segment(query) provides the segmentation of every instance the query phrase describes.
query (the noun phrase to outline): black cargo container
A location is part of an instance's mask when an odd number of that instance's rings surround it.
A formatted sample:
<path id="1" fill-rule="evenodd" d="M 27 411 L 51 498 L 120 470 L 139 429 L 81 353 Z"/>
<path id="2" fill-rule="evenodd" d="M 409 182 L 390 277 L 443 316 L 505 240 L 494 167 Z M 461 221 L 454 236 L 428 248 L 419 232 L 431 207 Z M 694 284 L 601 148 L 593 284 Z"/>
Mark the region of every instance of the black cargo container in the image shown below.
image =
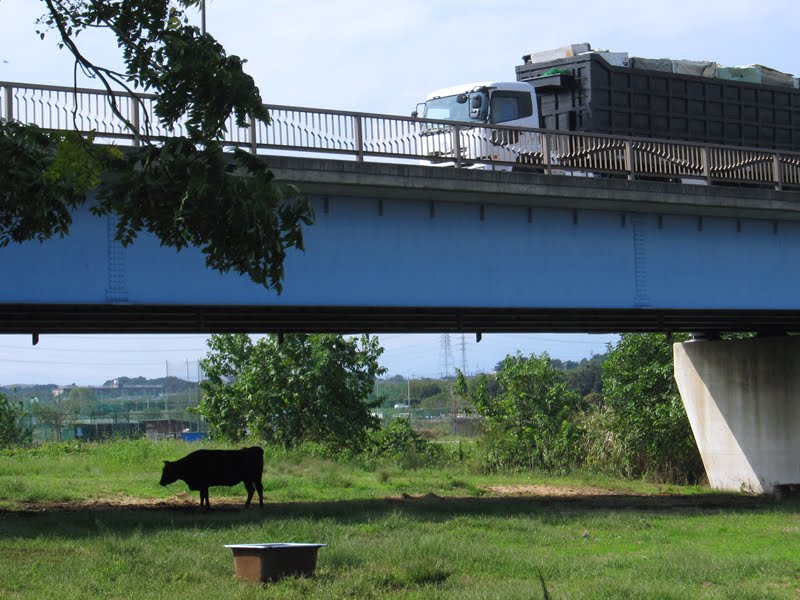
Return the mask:
<path id="1" fill-rule="evenodd" d="M 707 143 L 800 151 L 800 90 L 794 88 L 691 75 L 676 74 L 671 72 L 611 65 L 600 54 L 589 53 L 545 62 L 523 64 L 516 67 L 517 80 L 531 83 L 537 90 L 541 126 L 545 128 L 602 133 L 636 137 L 648 137 Z"/>

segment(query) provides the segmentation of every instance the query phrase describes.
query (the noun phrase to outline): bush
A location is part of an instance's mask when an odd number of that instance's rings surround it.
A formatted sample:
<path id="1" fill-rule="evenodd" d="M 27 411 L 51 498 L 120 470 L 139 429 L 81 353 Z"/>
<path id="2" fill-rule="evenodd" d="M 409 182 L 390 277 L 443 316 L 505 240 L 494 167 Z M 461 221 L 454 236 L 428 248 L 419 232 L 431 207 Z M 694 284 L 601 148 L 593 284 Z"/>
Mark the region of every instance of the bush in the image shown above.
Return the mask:
<path id="1" fill-rule="evenodd" d="M 470 400 L 484 420 L 484 433 L 479 445 L 487 468 L 493 470 L 521 468 L 530 469 L 541 469 L 552 472 L 565 472 L 580 463 L 580 431 L 574 420 L 581 403 L 579 395 L 568 387 L 562 374 L 554 369 L 548 354 L 525 356 L 518 354 L 504 358 L 496 377 L 496 389 L 491 391 L 488 376 L 479 376 L 471 386 L 459 372 L 456 385 L 459 393 Z"/>
<path id="2" fill-rule="evenodd" d="M 406 419 L 394 419 L 390 425 L 372 433 L 370 443 L 370 452 L 375 455 L 388 456 L 395 456 L 410 451 L 421 453 L 425 452 L 428 443 L 419 433 L 414 430 Z"/>
<path id="3" fill-rule="evenodd" d="M 389 426 L 372 432 L 368 448 L 368 454 L 373 457 L 393 460 L 405 468 L 415 468 L 436 462 L 444 456 L 437 444 L 431 444 L 412 428 L 407 419 L 394 419 Z"/>
<path id="4" fill-rule="evenodd" d="M 612 349 L 604 366 L 603 377 L 604 397 L 608 407 L 607 412 L 597 417 L 599 423 L 613 434 L 613 438 L 603 440 L 598 430 L 593 434 L 595 458 L 613 459 L 615 467 L 610 473 L 633 477 L 647 476 L 675 483 L 696 482 L 704 476 L 703 466 L 686 413 L 674 380 L 672 345 L 664 334 L 624 334 L 616 346 Z"/>
<path id="5" fill-rule="evenodd" d="M 19 425 L 20 411 L 16 409 L 4 394 L 0 394 L 0 448 L 7 448 L 25 443 L 30 440 L 30 433 L 25 430 Z"/>

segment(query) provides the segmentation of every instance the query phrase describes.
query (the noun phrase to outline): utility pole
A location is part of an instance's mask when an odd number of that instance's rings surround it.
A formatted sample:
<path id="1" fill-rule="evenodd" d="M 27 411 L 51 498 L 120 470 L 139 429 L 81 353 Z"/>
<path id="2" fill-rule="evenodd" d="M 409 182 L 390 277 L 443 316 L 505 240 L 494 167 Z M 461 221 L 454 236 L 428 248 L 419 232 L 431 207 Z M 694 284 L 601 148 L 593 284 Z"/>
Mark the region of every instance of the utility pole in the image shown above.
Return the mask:
<path id="1" fill-rule="evenodd" d="M 411 408 L 410 399 L 410 385 L 411 381 L 410 376 L 407 380 L 407 399 L 405 404 L 408 417 L 408 423 L 411 424 L 413 416 Z"/>
<path id="2" fill-rule="evenodd" d="M 166 385 L 165 381 L 165 386 L 162 386 L 162 392 L 164 396 L 164 409 L 167 414 L 168 419 L 168 407 L 167 400 Z M 165 365 L 166 381 L 168 381 L 169 377 L 169 359 L 165 360 Z"/>

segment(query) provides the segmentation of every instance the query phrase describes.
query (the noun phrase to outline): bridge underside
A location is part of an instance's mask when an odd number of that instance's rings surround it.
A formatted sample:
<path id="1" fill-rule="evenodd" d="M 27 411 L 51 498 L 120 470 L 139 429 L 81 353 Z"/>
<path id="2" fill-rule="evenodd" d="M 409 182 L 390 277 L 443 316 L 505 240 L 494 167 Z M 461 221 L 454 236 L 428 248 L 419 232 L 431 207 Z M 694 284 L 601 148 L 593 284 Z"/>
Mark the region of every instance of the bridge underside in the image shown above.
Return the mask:
<path id="1" fill-rule="evenodd" d="M 229 332 L 264 333 L 275 332 L 398 333 L 437 333 L 456 332 L 479 333 L 522 333 L 545 332 L 580 333 L 659 332 L 718 332 L 751 331 L 779 333 L 800 331 L 800 310 L 673 310 L 651 309 L 578 309 L 544 308 L 509 309 L 418 307 L 349 307 L 257 306 L 71 305 L 52 304 L 36 305 L 0 304 L 0 334 L 65 333 L 206 333 Z"/>

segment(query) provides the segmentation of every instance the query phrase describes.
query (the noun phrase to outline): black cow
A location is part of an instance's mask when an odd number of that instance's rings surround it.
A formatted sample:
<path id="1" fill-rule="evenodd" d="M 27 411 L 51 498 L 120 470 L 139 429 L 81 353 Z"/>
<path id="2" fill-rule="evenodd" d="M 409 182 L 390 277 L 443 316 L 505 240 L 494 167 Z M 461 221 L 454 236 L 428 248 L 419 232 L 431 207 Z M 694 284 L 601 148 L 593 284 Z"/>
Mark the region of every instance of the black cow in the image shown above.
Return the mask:
<path id="1" fill-rule="evenodd" d="M 243 482 L 248 493 L 245 507 L 249 506 L 255 490 L 259 491 L 259 505 L 263 507 L 263 489 L 262 482 L 263 460 L 263 450 L 259 447 L 251 447 L 238 450 L 197 450 L 176 461 L 165 461 L 160 482 L 162 486 L 173 483 L 179 479 L 184 481 L 192 491 L 200 490 L 200 506 L 209 509 L 209 494 L 208 490 L 210 486 L 230 486 Z"/>

